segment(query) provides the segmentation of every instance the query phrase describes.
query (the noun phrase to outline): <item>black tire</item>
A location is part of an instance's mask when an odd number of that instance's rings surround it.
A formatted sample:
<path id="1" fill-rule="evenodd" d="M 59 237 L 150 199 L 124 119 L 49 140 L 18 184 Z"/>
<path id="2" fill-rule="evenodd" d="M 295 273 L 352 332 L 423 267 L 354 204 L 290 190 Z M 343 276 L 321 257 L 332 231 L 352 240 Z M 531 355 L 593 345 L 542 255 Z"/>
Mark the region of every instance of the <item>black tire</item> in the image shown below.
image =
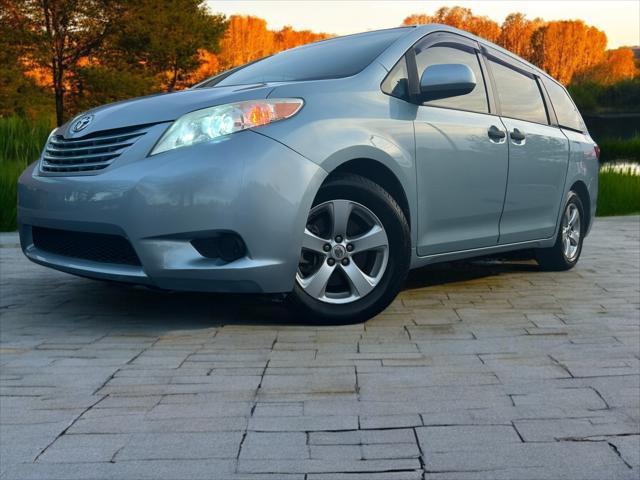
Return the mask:
<path id="1" fill-rule="evenodd" d="M 389 247 L 387 266 L 378 284 L 366 295 L 349 303 L 337 304 L 326 303 L 311 296 L 296 282 L 293 290 L 288 297 L 288 302 L 300 315 L 300 319 L 314 324 L 345 324 L 363 322 L 381 312 L 392 302 L 399 292 L 405 280 L 410 267 L 411 253 L 410 228 L 402 210 L 394 198 L 379 185 L 366 178 L 352 174 L 341 174 L 329 179 L 323 184 L 314 200 L 313 206 L 333 200 L 348 200 L 359 203 L 373 212 L 381 222 L 387 235 Z"/>
<path id="2" fill-rule="evenodd" d="M 579 197 L 574 191 L 570 191 L 562 211 L 558 232 L 555 244 L 549 248 L 537 249 L 535 253 L 537 261 L 541 269 L 545 271 L 565 271 L 574 267 L 577 263 L 581 254 L 586 224 L 583 205 Z M 580 225 L 580 234 L 577 247 L 577 252 L 573 258 L 567 258 L 563 246 L 563 220 L 566 212 L 570 205 L 575 205 L 579 213 Z"/>

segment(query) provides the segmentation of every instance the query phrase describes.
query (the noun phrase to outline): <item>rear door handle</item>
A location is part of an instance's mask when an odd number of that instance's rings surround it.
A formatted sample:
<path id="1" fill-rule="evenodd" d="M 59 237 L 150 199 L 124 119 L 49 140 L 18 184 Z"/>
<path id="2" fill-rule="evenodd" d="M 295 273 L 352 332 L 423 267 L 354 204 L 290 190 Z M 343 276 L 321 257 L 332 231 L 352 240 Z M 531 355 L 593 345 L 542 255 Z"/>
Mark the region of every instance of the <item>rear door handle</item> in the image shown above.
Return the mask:
<path id="1" fill-rule="evenodd" d="M 515 127 L 514 129 L 510 134 L 510 138 L 513 140 L 517 141 L 521 141 L 525 140 L 525 134 Z"/>
<path id="2" fill-rule="evenodd" d="M 494 125 L 492 125 L 488 130 L 488 136 L 493 140 L 501 140 L 505 138 L 506 137 L 506 133 L 505 132 Z"/>

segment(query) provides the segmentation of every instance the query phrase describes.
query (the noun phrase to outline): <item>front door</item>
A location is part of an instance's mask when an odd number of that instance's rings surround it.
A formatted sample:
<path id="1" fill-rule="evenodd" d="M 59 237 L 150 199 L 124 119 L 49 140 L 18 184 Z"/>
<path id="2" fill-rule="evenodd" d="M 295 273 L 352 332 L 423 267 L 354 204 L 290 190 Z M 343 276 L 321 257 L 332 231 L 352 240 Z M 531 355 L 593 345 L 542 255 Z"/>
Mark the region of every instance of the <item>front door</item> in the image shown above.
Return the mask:
<path id="1" fill-rule="evenodd" d="M 418 107 L 415 122 L 416 157 L 418 200 L 418 254 L 422 256 L 492 246 L 497 244 L 499 233 L 499 222 L 504 200 L 508 166 L 508 148 L 505 129 L 497 116 L 490 114 L 484 76 L 474 43 L 459 41 L 455 35 L 448 35 L 435 42 L 428 37 L 415 47 L 417 72 L 419 77 L 427 66 L 438 64 L 464 64 L 470 67 L 476 77 L 476 87 L 469 94 L 428 102 Z"/>

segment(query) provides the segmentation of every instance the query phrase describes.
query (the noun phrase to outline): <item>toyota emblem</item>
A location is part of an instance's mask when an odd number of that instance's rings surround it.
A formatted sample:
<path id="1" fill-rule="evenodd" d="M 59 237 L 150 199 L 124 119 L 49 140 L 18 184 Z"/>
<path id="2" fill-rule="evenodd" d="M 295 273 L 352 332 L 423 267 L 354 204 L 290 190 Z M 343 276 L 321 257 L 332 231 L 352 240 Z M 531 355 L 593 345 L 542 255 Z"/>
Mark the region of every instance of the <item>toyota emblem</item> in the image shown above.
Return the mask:
<path id="1" fill-rule="evenodd" d="M 94 116 L 90 115 L 85 115 L 80 118 L 73 124 L 72 131 L 74 132 L 78 132 L 86 128 L 91 122 Z"/>

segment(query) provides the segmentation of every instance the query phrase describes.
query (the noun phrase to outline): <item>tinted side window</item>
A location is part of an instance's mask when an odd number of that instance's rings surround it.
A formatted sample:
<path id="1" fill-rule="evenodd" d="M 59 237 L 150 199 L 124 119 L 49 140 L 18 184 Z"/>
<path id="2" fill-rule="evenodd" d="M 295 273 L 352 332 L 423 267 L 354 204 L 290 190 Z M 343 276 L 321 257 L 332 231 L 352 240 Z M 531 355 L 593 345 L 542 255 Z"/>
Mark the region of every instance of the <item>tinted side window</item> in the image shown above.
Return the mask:
<path id="1" fill-rule="evenodd" d="M 515 70 L 490 59 L 491 68 L 495 81 L 503 116 L 544 124 L 548 124 L 547 114 L 540 89 L 536 80 Z"/>
<path id="2" fill-rule="evenodd" d="M 567 127 L 575 130 L 584 131 L 586 130 L 584 123 L 580 114 L 570 97 L 563 87 L 551 80 L 544 78 L 543 81 L 558 119 L 559 126 Z"/>
<path id="3" fill-rule="evenodd" d="M 467 94 L 449 98 L 430 101 L 425 103 L 425 105 L 451 108 L 486 113 L 488 112 L 488 102 L 481 69 L 477 55 L 472 49 L 468 50 L 447 45 L 435 45 L 422 50 L 420 46 L 416 46 L 416 61 L 418 74 L 421 76 L 425 69 L 429 66 L 440 64 L 466 64 L 473 72 L 477 82 L 474 90 Z"/>
<path id="4" fill-rule="evenodd" d="M 404 55 L 399 62 L 394 66 L 382 83 L 381 86 L 382 91 L 392 96 L 407 100 L 409 96 L 408 85 L 408 77 L 406 61 Z"/>

